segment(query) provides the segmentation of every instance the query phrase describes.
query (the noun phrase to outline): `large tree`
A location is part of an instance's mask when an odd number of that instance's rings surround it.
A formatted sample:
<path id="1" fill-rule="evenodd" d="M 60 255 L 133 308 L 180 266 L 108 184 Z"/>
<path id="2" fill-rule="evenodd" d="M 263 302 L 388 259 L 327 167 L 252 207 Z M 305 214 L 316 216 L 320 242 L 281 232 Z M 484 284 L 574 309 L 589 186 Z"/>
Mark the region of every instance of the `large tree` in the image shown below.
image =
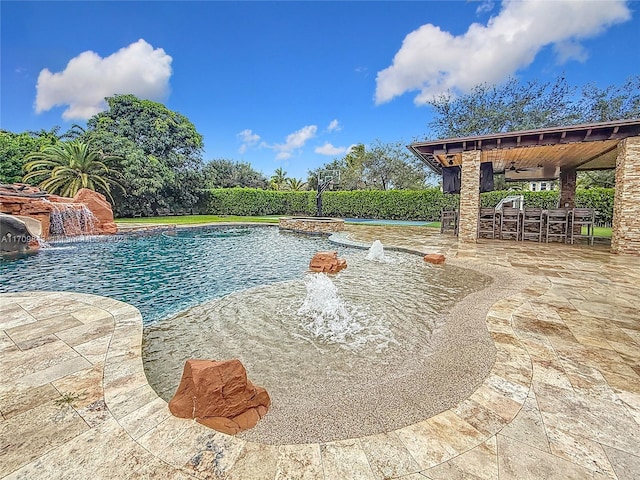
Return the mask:
<path id="1" fill-rule="evenodd" d="M 586 123 L 595 122 L 613 121 L 624 119 L 635 119 L 640 118 L 640 75 L 629 78 L 622 86 L 612 85 L 600 89 L 593 84 L 589 84 L 582 88 L 582 96 L 579 104 L 581 121 Z"/>
<path id="2" fill-rule="evenodd" d="M 29 153 L 37 151 L 44 147 L 56 144 L 58 140 L 57 132 L 60 127 L 56 127 L 51 131 L 29 132 L 15 133 L 2 130 L 0 133 L 0 183 L 14 183 L 23 181 L 24 172 L 23 167 L 26 162 L 25 158 Z"/>
<path id="3" fill-rule="evenodd" d="M 320 172 L 326 170 L 338 170 L 340 174 L 340 182 L 338 188 L 342 190 L 352 190 L 375 189 L 381 190 L 398 189 L 422 189 L 432 181 L 424 166 L 406 148 L 403 142 L 395 142 L 385 143 L 377 140 L 368 148 L 363 144 L 355 145 L 342 159 L 336 159 L 308 173 L 308 185 L 313 189 L 317 188 L 317 177 Z"/>
<path id="4" fill-rule="evenodd" d="M 229 188 L 234 187 L 267 188 L 268 184 L 267 180 L 263 174 L 255 170 L 249 163 L 243 162 L 236 162 L 224 159 L 215 159 L 206 163 L 203 170 L 205 183 L 206 188 Z"/>
<path id="5" fill-rule="evenodd" d="M 123 159 L 110 167 L 122 172 L 126 193 L 116 200 L 116 214 L 121 215 L 153 215 L 169 210 L 176 212 L 193 211 L 200 199 L 200 192 L 204 185 L 201 169 L 203 164 L 202 159 L 203 139 L 189 119 L 159 103 L 140 99 L 132 95 L 116 95 L 106 98 L 109 109 L 97 114 L 88 121 L 85 136 L 104 150 L 117 155 Z"/>
<path id="6" fill-rule="evenodd" d="M 420 189 L 425 188 L 429 177 L 423 165 L 407 149 L 403 142 L 389 143 L 383 143 L 377 139 L 365 154 L 363 165 L 363 179 L 367 188 L 384 190 L 395 189 Z"/>
<path id="7" fill-rule="evenodd" d="M 125 187 L 124 191 L 115 190 L 113 194 L 114 200 L 114 210 L 117 216 L 132 216 L 137 215 L 152 216 L 165 209 L 169 209 L 169 204 L 163 193 L 166 184 L 175 182 L 175 175 L 174 171 L 152 155 L 146 155 L 134 142 L 127 138 L 118 136 L 108 131 L 100 130 L 91 133 L 90 138 L 106 152 L 116 153 L 120 159 L 109 166 L 122 174 L 122 183 Z"/>
<path id="8" fill-rule="evenodd" d="M 553 82 L 541 82 L 537 80 L 522 82 L 514 77 L 499 85 L 479 84 L 468 94 L 457 96 L 449 92 L 434 98 L 429 104 L 433 107 L 434 116 L 430 124 L 430 138 L 444 138 L 459 137 L 587 123 L 636 118 L 640 117 L 640 76 L 632 77 L 621 86 L 613 85 L 601 89 L 592 83 L 581 87 L 571 86 L 562 75 Z"/>

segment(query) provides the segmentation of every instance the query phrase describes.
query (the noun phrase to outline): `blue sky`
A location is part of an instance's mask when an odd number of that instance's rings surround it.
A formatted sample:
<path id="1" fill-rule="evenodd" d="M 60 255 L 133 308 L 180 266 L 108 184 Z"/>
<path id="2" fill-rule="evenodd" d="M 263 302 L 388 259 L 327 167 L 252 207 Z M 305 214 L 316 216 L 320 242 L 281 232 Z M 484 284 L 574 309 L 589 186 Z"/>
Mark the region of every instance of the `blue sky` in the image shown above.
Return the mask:
<path id="1" fill-rule="evenodd" d="M 1 1 L 1 28 L 0 128 L 16 132 L 85 123 L 87 117 L 103 108 L 102 97 L 116 93 L 130 93 L 161 102 L 188 117 L 205 139 L 205 160 L 221 158 L 248 162 L 268 176 L 282 166 L 290 176 L 306 179 L 307 171 L 342 156 L 351 145 L 359 143 L 410 141 L 426 137 L 432 110 L 423 101 L 443 91 L 464 92 L 479 82 L 499 83 L 512 74 L 522 79 L 552 80 L 564 72 L 570 84 L 596 83 L 599 87 L 621 83 L 630 76 L 640 74 L 640 2 L 609 1 L 409 2 L 14 2 Z"/>

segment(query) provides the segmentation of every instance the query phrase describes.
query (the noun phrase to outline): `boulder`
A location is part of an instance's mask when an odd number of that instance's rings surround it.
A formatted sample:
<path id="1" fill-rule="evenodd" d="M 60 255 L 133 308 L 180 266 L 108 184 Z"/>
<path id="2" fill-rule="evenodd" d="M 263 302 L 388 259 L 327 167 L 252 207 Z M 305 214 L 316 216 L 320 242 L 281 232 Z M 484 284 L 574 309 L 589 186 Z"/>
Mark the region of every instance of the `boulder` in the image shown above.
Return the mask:
<path id="1" fill-rule="evenodd" d="M 236 359 L 225 361 L 202 360 L 190 359 L 185 364 L 181 381 L 176 393 L 169 403 L 169 409 L 173 415 L 182 418 L 192 418 L 209 427 L 228 434 L 234 434 L 252 427 L 266 414 L 270 405 L 270 397 L 265 389 L 254 385 L 247 379 L 246 370 L 240 361 Z"/>
<path id="2" fill-rule="evenodd" d="M 96 218 L 94 226 L 95 233 L 100 234 L 113 234 L 117 233 L 117 227 L 115 223 L 112 208 L 105 196 L 97 192 L 84 188 L 79 190 L 73 199 L 73 203 L 80 203 L 86 205 Z"/>
<path id="3" fill-rule="evenodd" d="M 310 262 L 309 269 L 314 272 L 331 273 L 336 273 L 347 267 L 346 259 L 338 258 L 336 251 L 325 251 L 323 252 L 317 252 Z"/>
<path id="4" fill-rule="evenodd" d="M 24 194 L 16 189 L 12 189 L 13 185 L 2 185 L 0 188 L 0 212 L 16 216 L 32 217 L 41 223 L 42 238 L 46 237 L 49 231 L 50 221 L 50 214 L 52 210 L 52 205 L 41 196 L 32 196 L 37 194 L 30 191 L 36 187 L 31 187 L 29 193 Z"/>
<path id="5" fill-rule="evenodd" d="M 428 254 L 424 256 L 424 261 L 429 263 L 438 265 L 446 263 L 445 262 L 445 256 L 441 254 Z"/>
<path id="6" fill-rule="evenodd" d="M 37 241 L 35 246 L 32 241 L 34 238 L 29 231 L 25 222 L 11 215 L 0 213 L 0 252 L 5 253 L 24 253 L 37 247 Z"/>

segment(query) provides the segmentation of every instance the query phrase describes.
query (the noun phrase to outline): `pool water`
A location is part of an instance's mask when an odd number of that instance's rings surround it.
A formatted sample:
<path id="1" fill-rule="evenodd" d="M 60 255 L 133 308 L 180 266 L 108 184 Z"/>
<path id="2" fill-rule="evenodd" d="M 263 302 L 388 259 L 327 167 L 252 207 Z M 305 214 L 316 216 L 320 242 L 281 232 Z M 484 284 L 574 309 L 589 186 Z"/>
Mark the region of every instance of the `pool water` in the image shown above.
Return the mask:
<path id="1" fill-rule="evenodd" d="M 355 377 L 370 382 L 391 364 L 403 366 L 405 357 L 429 354 L 432 338 L 453 306 L 464 297 L 485 287 L 491 282 L 490 277 L 456 266 L 432 266 L 419 256 L 396 252 L 385 253 L 385 261 L 370 261 L 365 250 L 349 249 L 344 256 L 349 267 L 335 275 L 307 273 L 294 280 L 251 288 L 191 308 L 145 329 L 143 351 L 148 380 L 160 395 L 168 401 L 177 388 L 185 361 L 190 358 L 240 358 L 248 369 L 273 393 L 300 392 L 300 382 L 311 382 L 304 388 L 320 387 L 310 397 L 320 396 L 325 387 L 315 380 L 328 373 L 348 385 Z M 304 379 L 299 378 L 301 369 L 305 374 Z"/>
<path id="2" fill-rule="evenodd" d="M 302 443 L 378 433 L 381 425 L 371 425 L 372 412 L 394 400 L 396 385 L 413 385 L 415 395 L 422 399 L 432 395 L 431 370 L 442 368 L 439 352 L 452 348 L 447 334 L 450 322 L 461 321 L 448 315 L 462 299 L 489 286 L 493 279 L 481 273 L 454 265 L 431 266 L 419 256 L 396 252 L 385 252 L 383 260 L 373 260 L 366 250 L 348 249 L 340 253 L 347 261 L 347 268 L 335 275 L 306 273 L 294 280 L 250 288 L 197 306 L 145 328 L 143 340 L 143 359 L 148 382 L 163 399 L 170 400 L 179 384 L 185 361 L 191 357 L 218 360 L 237 358 L 243 363 L 252 381 L 267 389 L 272 400 L 272 409 L 256 428 L 243 434 L 247 440 L 269 443 Z M 334 419 L 346 410 L 350 419 L 341 418 L 336 426 Z M 459 385 L 451 388 L 457 392 L 468 387 Z"/>
<path id="3" fill-rule="evenodd" d="M 276 227 L 200 227 L 173 230 L 158 234 L 113 236 L 95 241 L 58 242 L 36 253 L 16 258 L 0 258 L 0 293 L 38 290 L 69 291 L 107 296 L 133 305 L 141 311 L 145 326 L 199 304 L 251 287 L 300 278 L 307 269 L 310 259 L 316 251 L 337 249 L 323 237 L 307 237 L 279 231 Z"/>
<path id="4" fill-rule="evenodd" d="M 0 293 L 36 290 L 70 291 L 102 295 L 126 302 L 140 309 L 145 326 L 142 345 L 144 366 L 149 383 L 161 397 L 169 401 L 178 384 L 186 358 L 241 359 L 251 380 L 267 389 L 273 402 L 269 413 L 258 426 L 245 434 L 249 440 L 270 443 L 303 443 L 341 439 L 386 431 L 396 421 L 395 404 L 403 422 L 417 420 L 404 412 L 414 401 L 397 395 L 397 385 L 411 386 L 411 395 L 444 409 L 430 374 L 442 368 L 439 352 L 461 346 L 446 336 L 447 329 L 461 319 L 448 315 L 461 299 L 490 285 L 493 279 L 481 273 L 453 265 L 434 266 L 423 261 L 420 256 L 394 252 L 372 255 L 365 251 L 331 244 L 326 238 L 281 232 L 275 227 L 198 227 L 173 230 L 149 235 L 121 235 L 93 241 L 58 243 L 37 253 L 11 259 L 0 259 Z M 337 275 L 310 274 L 307 267 L 315 251 L 336 250 L 349 266 Z M 484 362 L 465 362 L 463 379 L 481 377 L 492 362 L 490 345 Z M 446 388 L 453 398 L 462 398 L 475 388 L 472 382 L 453 380 Z M 379 413 L 381 404 L 391 406 Z M 391 414 L 389 422 L 377 423 Z M 420 407 L 415 414 L 422 419 Z"/>

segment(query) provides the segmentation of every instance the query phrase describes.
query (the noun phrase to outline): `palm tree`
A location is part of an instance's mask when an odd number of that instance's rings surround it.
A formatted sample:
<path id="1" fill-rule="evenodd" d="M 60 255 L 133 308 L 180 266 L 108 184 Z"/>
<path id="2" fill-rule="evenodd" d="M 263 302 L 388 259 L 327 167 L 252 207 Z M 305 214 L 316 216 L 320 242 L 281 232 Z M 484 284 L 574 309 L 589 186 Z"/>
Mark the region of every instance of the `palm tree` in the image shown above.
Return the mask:
<path id="1" fill-rule="evenodd" d="M 287 178 L 287 185 L 289 190 L 294 191 L 300 191 L 304 190 L 306 185 L 307 185 L 307 182 L 303 182 L 302 179 L 291 178 Z"/>
<path id="2" fill-rule="evenodd" d="M 274 190 L 281 190 L 287 180 L 286 176 L 287 172 L 282 169 L 284 168 L 280 167 L 274 171 L 274 175 L 272 175 L 270 182 L 271 188 Z"/>
<path id="3" fill-rule="evenodd" d="M 43 147 L 40 151 L 30 153 L 25 158 L 27 162 L 24 167 L 27 174 L 22 178 L 25 182 L 34 179 L 40 182 L 39 186 L 45 191 L 67 197 L 72 197 L 82 188 L 101 191 L 107 194 L 113 203 L 113 199 L 111 195 L 111 185 L 115 185 L 124 190 L 114 177 L 121 177 L 120 173 L 108 168 L 105 163 L 120 158 L 106 155 L 92 147 L 91 144 L 75 140 L 68 142 L 61 142 Z"/>

